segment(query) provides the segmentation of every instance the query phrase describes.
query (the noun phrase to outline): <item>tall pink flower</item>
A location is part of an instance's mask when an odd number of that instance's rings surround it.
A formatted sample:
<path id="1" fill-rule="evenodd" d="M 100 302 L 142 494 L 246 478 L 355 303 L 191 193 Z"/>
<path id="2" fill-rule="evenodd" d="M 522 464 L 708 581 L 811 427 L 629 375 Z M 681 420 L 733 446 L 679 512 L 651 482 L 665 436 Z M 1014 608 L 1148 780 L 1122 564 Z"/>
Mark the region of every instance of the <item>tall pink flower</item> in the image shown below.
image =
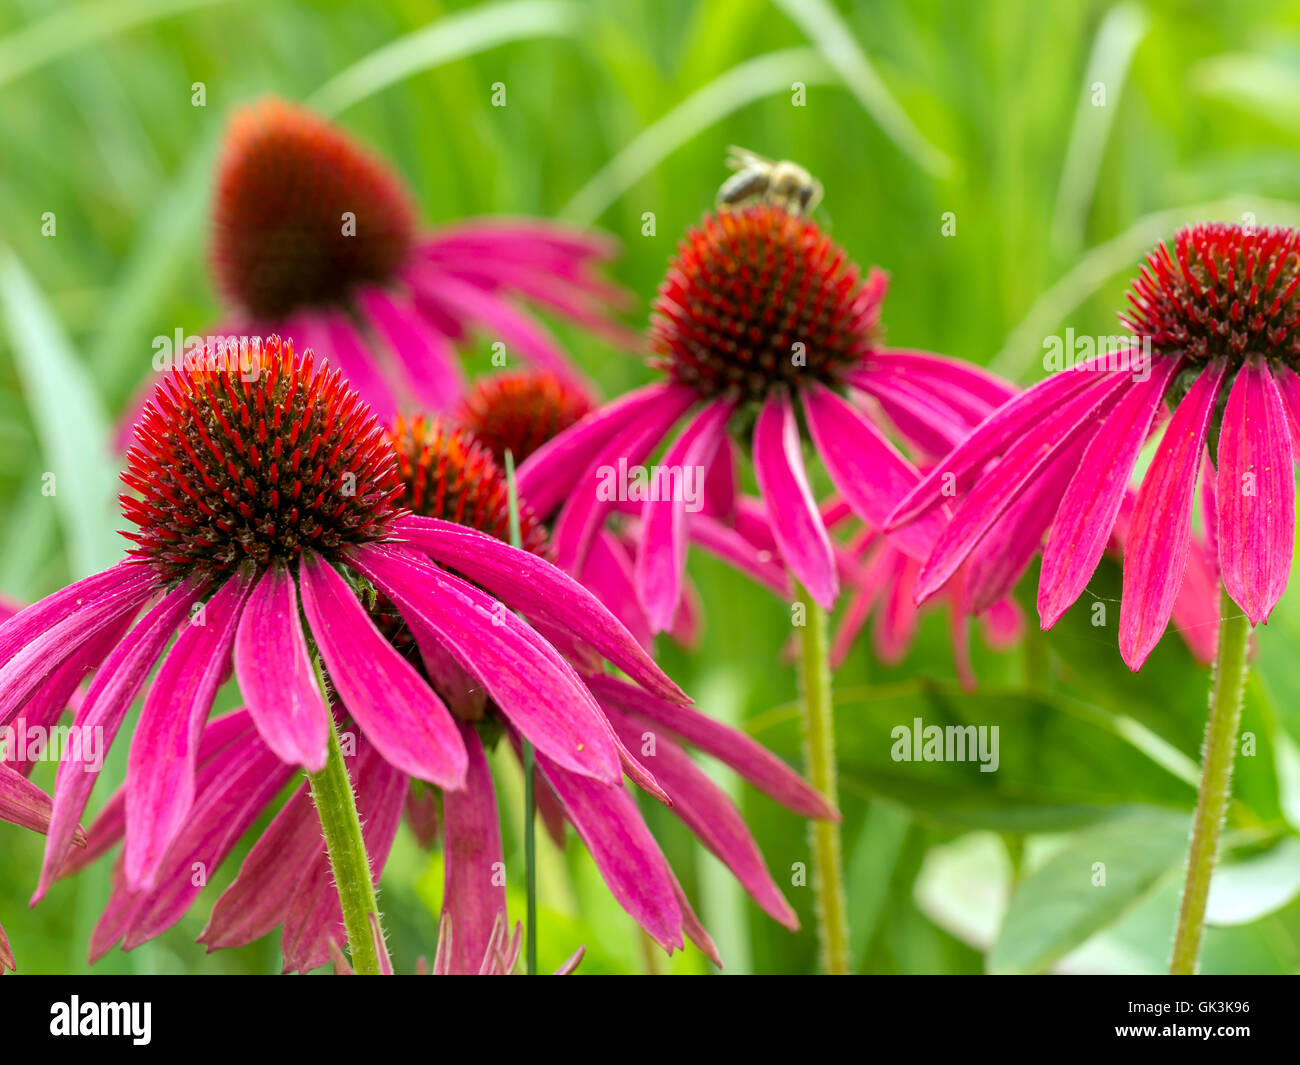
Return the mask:
<path id="1" fill-rule="evenodd" d="M 505 904 L 496 800 L 486 751 L 503 740 L 517 750 L 525 738 L 536 746 L 540 810 L 554 832 L 567 821 L 576 828 L 621 904 L 667 950 L 682 946 L 684 934 L 715 953 L 622 780 L 625 774 L 671 809 L 730 866 L 763 907 L 786 924 L 797 924 L 735 807 L 686 756 L 676 737 L 720 758 L 786 805 L 810 816 L 834 817 L 834 811 L 785 766 L 751 740 L 696 713 L 618 622 L 581 586 L 545 561 L 546 533 L 525 508 L 521 516 L 524 551 L 509 546 L 507 483 L 485 448 L 435 419 L 400 421 L 386 444 L 383 500 L 410 510 L 385 516 L 382 537 L 283 562 L 287 595 L 298 586 L 309 633 L 319 651 L 345 745 L 367 852 L 377 881 L 404 811 L 422 837 L 432 828 L 422 797 L 430 783 L 440 789 L 447 876 L 445 911 L 455 928 L 454 971 L 479 972 Z M 201 890 L 190 869 L 215 869 L 316 748 L 301 736 L 325 705 L 313 689 L 296 688 L 272 611 L 240 625 L 233 665 L 250 708 L 201 724 L 193 744 L 192 796 L 150 879 L 132 876 L 132 778 L 92 825 L 93 845 L 62 870 L 69 873 L 126 839 L 109 902 L 91 940 L 95 958 L 120 941 L 128 949 L 162 932 L 186 912 Z M 218 900 L 202 939 L 212 948 L 242 944 L 281 927 L 286 969 L 306 969 L 327 963 L 342 938 L 342 916 L 310 792 L 304 783 L 274 816 L 226 893 Z M 457 772 L 430 772 L 417 759 L 429 744 L 416 734 L 403 739 L 384 723 L 408 706 L 411 729 L 439 735 Z M 258 451 L 274 450 L 274 418 Z M 603 675 L 606 658 L 630 679 Z M 301 722 L 281 720 L 296 705 Z M 250 410 L 251 439 L 260 432 Z"/>
<path id="2" fill-rule="evenodd" d="M 1103 355 L 1042 381 L 993 413 L 910 493 L 889 521 L 894 529 L 929 520 L 957 495 L 961 498 L 922 568 L 917 589 L 920 599 L 937 592 L 1001 524 L 990 554 L 1017 573 L 1046 536 L 1037 604 L 1044 629 L 1052 626 L 1084 590 L 1121 518 L 1139 456 L 1169 407 L 1172 413 L 1122 529 L 1125 555 L 1119 638 L 1120 651 L 1130 668 L 1140 669 L 1174 613 L 1194 548 L 1193 527 L 1197 477 L 1201 472 L 1208 539 L 1228 593 L 1254 624 L 1265 622 L 1286 586 L 1292 558 L 1294 519 L 1293 449 L 1300 408 L 1300 389 L 1294 368 L 1300 355 L 1300 235 L 1295 231 L 1209 223 L 1188 228 L 1150 254 L 1129 294 L 1130 310 L 1122 319 L 1136 337 L 1125 351 Z"/>
<path id="3" fill-rule="evenodd" d="M 780 556 L 817 602 L 829 608 L 840 590 L 833 548 L 808 481 L 803 452 L 804 430 L 836 488 L 859 517 L 880 527 L 896 503 L 919 480 L 917 470 L 886 435 L 894 429 L 911 444 L 946 451 L 959 437 L 969 406 L 1001 402 L 1006 387 L 982 370 L 931 354 L 884 348 L 880 342 L 880 314 L 887 278 L 874 270 L 864 279 L 841 249 L 811 221 L 766 203 L 709 215 L 682 243 L 656 299 L 651 334 L 654 364 L 667 379 L 636 390 L 601 408 L 536 453 L 521 469 L 520 490 L 543 515 L 556 510 L 555 546 L 558 565 L 572 569 L 584 557 L 604 519 L 619 503 L 599 486 L 647 459 L 662 441 L 672 440 L 659 464 L 673 469 L 706 469 L 702 513 L 735 530 L 736 486 L 731 435 L 752 448 L 753 464 Z M 685 494 L 666 483 L 643 506 L 635 583 L 654 630 L 669 628 L 679 604 L 690 523 Z M 899 533 L 900 548 L 916 557 L 925 556 L 943 524 L 937 513 Z"/>
<path id="4" fill-rule="evenodd" d="M 625 345 L 630 334 L 610 318 L 611 310 L 627 306 L 627 293 L 600 276 L 599 268 L 614 256 L 615 242 L 597 234 L 532 219 L 480 218 L 426 231 L 421 228 L 409 192 L 396 172 L 342 130 L 296 105 L 271 97 L 238 112 L 231 121 L 216 175 L 210 263 L 225 307 L 208 334 L 232 337 L 281 335 L 299 346 L 325 352 L 377 414 L 386 417 L 407 406 L 444 411 L 456 402 L 466 386 L 457 351 L 476 335 L 504 344 L 508 359 L 527 361 L 572 382 L 581 376 L 550 332 L 527 307 L 540 308 Z M 122 445 L 129 443 L 130 417 L 122 427 Z"/>
<path id="5" fill-rule="evenodd" d="M 340 376 L 273 337 L 236 366 L 227 351 L 210 351 L 210 367 L 168 375 L 141 417 L 123 480 L 132 491 L 122 501 L 135 546 L 127 559 L 22 610 L 0 628 L 0 727 L 41 699 L 62 703 L 86 672 L 97 671 L 75 715 L 77 729 L 102 729 L 107 749 L 138 693 L 146 694 L 131 746 L 124 803 L 124 883 L 135 892 L 155 887 L 170 850 L 189 824 L 199 791 L 200 739 L 217 690 L 233 670 L 248 705 L 248 716 L 271 758 L 316 772 L 325 764 L 329 721 L 312 663 L 312 648 L 359 731 L 388 764 L 407 775 L 453 790 L 464 786 L 470 757 L 453 715 L 412 665 L 381 634 L 363 602 L 367 580 L 400 586 L 394 611 L 421 640 L 490 690 L 504 717 L 548 759 L 577 777 L 615 785 L 621 780 L 621 752 L 594 697 L 543 636 L 473 584 L 436 564 L 403 537 L 402 479 L 389 436 Z M 670 703 L 686 699 L 594 597 L 551 568 L 530 570 L 526 584 L 509 565 L 493 585 L 509 602 L 525 604 L 556 639 L 579 643 L 598 661 L 601 654 Z M 39 898 L 60 868 L 96 777 L 83 752 L 68 749 L 60 767 Z"/>

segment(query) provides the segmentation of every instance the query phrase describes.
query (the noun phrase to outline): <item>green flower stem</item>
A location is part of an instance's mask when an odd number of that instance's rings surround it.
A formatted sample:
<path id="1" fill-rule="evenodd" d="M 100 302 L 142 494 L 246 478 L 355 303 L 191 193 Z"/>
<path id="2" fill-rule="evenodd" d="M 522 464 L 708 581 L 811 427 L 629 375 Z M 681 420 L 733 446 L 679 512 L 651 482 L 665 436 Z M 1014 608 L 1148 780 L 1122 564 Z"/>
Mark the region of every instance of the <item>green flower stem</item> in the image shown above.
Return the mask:
<path id="1" fill-rule="evenodd" d="M 1247 651 L 1251 627 L 1249 621 L 1224 590 L 1222 594 L 1218 644 L 1202 758 L 1201 779 L 1194 818 L 1185 879 L 1170 968 L 1171 975 L 1190 975 L 1196 972 L 1204 926 L 1206 906 L 1228 798 L 1248 668 Z"/>
<path id="2" fill-rule="evenodd" d="M 334 719 L 331 713 L 329 743 L 326 765 L 320 772 L 307 774 L 321 825 L 341 906 L 353 969 L 359 975 L 376 975 L 380 973 L 379 955 L 374 936 L 379 927 L 379 914 L 370 864 L 366 851 L 351 781 L 344 760 Z"/>
<path id="3" fill-rule="evenodd" d="M 535 753 L 533 745 L 527 738 L 521 738 L 525 796 L 524 833 L 526 894 L 527 900 L 525 957 L 526 973 L 533 976 L 537 974 L 537 911 L 535 813 Z M 504 460 L 508 492 L 510 536 L 513 547 L 522 548 L 522 538 L 514 459 L 510 449 L 505 450 Z"/>
<path id="4" fill-rule="evenodd" d="M 801 630 L 800 674 L 805 752 L 810 783 L 834 805 L 837 798 L 835 745 L 827 618 L 824 611 L 801 586 L 796 600 L 805 607 L 804 625 Z M 840 824 L 828 821 L 811 821 L 808 829 L 812 853 L 814 904 L 822 970 L 829 974 L 849 974 L 850 957 Z"/>

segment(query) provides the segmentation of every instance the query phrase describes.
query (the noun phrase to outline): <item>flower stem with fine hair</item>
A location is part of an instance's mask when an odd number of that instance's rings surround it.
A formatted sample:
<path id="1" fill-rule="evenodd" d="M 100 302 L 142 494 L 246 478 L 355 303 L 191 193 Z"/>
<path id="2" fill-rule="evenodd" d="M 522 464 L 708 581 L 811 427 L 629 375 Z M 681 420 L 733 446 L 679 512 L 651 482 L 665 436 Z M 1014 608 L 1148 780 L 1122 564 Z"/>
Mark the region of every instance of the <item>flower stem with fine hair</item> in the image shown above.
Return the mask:
<path id="1" fill-rule="evenodd" d="M 380 952 L 373 937 L 382 934 L 370 863 L 366 850 L 351 780 L 344 761 L 334 716 L 330 714 L 329 743 L 326 764 L 320 772 L 307 774 L 326 845 L 336 889 L 339 897 L 353 970 L 357 975 L 378 975 L 380 971 Z"/>
<path id="2" fill-rule="evenodd" d="M 801 630 L 800 677 L 805 754 L 810 782 L 833 806 L 836 802 L 836 761 L 827 618 L 826 611 L 800 586 L 797 601 L 804 609 L 804 624 Z M 840 827 L 839 822 L 819 820 L 810 822 L 809 833 L 813 864 L 812 881 L 821 966 L 826 973 L 836 975 L 850 973 L 849 939 Z"/>
<path id="3" fill-rule="evenodd" d="M 1185 879 L 1170 968 L 1172 975 L 1192 975 L 1197 969 L 1210 884 L 1216 861 L 1230 786 L 1248 668 L 1247 655 L 1251 627 L 1247 618 L 1224 590 L 1222 597 L 1218 644 L 1202 758 L 1201 779 L 1194 818 Z"/>

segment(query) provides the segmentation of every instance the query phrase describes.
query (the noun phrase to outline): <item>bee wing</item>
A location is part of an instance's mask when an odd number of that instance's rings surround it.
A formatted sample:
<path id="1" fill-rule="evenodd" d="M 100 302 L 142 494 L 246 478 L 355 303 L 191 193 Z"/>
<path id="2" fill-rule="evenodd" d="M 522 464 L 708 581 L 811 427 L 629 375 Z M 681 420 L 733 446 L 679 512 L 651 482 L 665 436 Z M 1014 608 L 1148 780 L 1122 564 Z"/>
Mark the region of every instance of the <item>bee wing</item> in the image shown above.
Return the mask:
<path id="1" fill-rule="evenodd" d="M 748 149 L 730 144 L 727 148 L 728 156 L 726 162 L 729 168 L 738 171 L 757 165 L 766 167 L 773 165 L 773 161 Z"/>

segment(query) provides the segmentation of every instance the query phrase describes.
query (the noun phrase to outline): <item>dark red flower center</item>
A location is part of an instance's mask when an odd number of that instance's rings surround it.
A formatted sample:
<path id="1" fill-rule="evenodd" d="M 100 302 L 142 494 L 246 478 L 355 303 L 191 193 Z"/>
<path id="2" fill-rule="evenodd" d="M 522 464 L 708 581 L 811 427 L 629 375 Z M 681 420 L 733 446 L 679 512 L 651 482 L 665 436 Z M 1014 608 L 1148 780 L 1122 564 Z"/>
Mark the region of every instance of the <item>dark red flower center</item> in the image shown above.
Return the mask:
<path id="1" fill-rule="evenodd" d="M 1148 339 L 1156 353 L 1185 355 L 1199 361 L 1226 355 L 1236 365 L 1254 353 L 1293 364 L 1300 360 L 1300 233 L 1293 229 L 1244 227 L 1236 224 L 1212 223 L 1185 228 L 1176 235 L 1173 252 L 1163 243 L 1151 253 L 1129 291 L 1130 312 L 1119 317 L 1139 338 Z"/>
<path id="2" fill-rule="evenodd" d="M 455 412 L 454 420 L 470 431 L 474 437 L 489 449 L 498 463 L 503 463 L 506 450 L 511 451 L 516 466 L 551 439 L 580 420 L 592 409 L 592 402 L 582 390 L 544 371 L 525 371 L 491 376 L 479 379 Z"/>
<path id="3" fill-rule="evenodd" d="M 231 124 L 217 177 L 212 260 L 220 288 L 236 306 L 259 321 L 278 322 L 300 306 L 344 303 L 359 283 L 387 283 L 407 258 L 414 239 L 414 216 L 404 186 L 387 167 L 340 131 L 306 111 L 272 98 L 236 115 Z"/>
<path id="4" fill-rule="evenodd" d="M 121 495 L 122 512 L 139 530 L 124 534 L 137 543 L 131 554 L 154 563 L 168 581 L 202 569 L 225 572 L 250 559 L 264 566 L 276 558 L 291 562 L 308 549 L 330 554 L 348 545 L 384 538 L 388 521 L 400 513 L 398 467 L 382 425 L 338 372 L 316 366 L 310 350 L 296 357 L 291 342 L 275 337 L 234 351 L 213 346 L 188 358 L 186 366 L 168 374 L 139 418 L 122 480 L 139 495 Z"/>
<path id="5" fill-rule="evenodd" d="M 700 226 L 687 231 L 654 302 L 651 326 L 652 361 L 666 373 L 708 397 L 728 392 L 760 401 L 778 386 L 797 387 L 812 380 L 835 387 L 844 373 L 870 353 L 876 345 L 883 281 L 863 284 L 858 268 L 816 224 L 768 203 L 707 215 Z"/>

